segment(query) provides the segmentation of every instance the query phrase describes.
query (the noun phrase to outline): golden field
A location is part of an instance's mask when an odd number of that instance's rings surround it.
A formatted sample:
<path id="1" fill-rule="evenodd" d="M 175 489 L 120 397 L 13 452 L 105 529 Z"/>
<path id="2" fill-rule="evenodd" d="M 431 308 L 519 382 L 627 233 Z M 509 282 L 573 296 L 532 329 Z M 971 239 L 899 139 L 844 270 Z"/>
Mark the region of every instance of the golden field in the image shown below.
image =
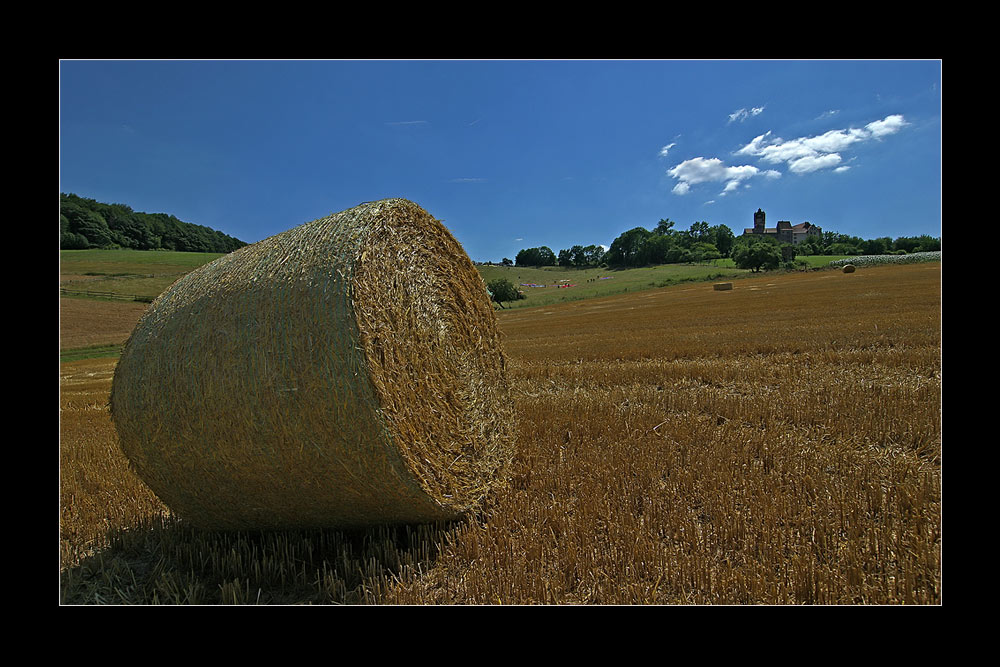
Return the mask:
<path id="1" fill-rule="evenodd" d="M 212 533 L 193 530 L 173 516 L 131 472 L 119 450 L 107 407 L 114 358 L 62 363 L 60 385 L 60 597 L 62 603 L 459 604 L 879 604 L 941 604 L 941 263 L 863 268 L 850 275 L 834 270 L 762 275 L 735 281 L 733 291 L 715 291 L 708 282 L 499 313 L 518 413 L 517 450 L 508 485 L 495 494 L 480 514 L 458 524 L 374 529 L 360 532 Z"/>

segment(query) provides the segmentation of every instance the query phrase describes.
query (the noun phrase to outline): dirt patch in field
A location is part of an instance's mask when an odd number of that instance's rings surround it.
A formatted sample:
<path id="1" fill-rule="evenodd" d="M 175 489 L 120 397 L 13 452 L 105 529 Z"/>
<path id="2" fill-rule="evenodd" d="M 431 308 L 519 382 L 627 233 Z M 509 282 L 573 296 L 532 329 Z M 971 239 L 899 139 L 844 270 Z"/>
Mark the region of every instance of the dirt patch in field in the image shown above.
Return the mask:
<path id="1" fill-rule="evenodd" d="M 94 345 L 123 343 L 127 339 L 140 317 L 148 307 L 148 304 L 136 302 L 118 302 L 60 298 L 60 348 L 69 349 Z"/>

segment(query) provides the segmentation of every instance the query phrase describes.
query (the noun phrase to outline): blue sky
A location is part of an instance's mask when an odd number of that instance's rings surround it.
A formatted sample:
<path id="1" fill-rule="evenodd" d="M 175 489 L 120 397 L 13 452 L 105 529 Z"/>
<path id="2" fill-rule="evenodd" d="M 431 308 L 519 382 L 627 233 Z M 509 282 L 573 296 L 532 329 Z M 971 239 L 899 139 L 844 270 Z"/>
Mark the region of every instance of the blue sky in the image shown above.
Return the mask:
<path id="1" fill-rule="evenodd" d="M 609 244 L 621 233 L 638 225 L 651 229 L 665 217 L 682 229 L 697 221 L 726 225 L 739 235 L 760 207 L 767 212 L 767 224 L 809 221 L 827 230 L 868 238 L 942 234 L 941 61 L 460 61 L 61 61 L 60 66 L 60 190 L 154 214 L 162 211 L 252 243 L 297 225 L 372 200 L 395 196 L 411 199 L 445 223 L 475 261 L 498 261 L 528 247 Z"/>

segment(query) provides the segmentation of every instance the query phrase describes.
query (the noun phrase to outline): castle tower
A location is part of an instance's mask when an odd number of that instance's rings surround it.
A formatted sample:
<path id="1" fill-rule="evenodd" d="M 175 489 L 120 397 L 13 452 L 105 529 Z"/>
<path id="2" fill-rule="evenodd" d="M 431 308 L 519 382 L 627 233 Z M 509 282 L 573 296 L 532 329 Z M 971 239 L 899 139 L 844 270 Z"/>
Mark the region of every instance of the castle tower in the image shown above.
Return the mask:
<path id="1" fill-rule="evenodd" d="M 754 215 L 754 234 L 765 234 L 765 213 L 762 209 L 758 208 Z"/>

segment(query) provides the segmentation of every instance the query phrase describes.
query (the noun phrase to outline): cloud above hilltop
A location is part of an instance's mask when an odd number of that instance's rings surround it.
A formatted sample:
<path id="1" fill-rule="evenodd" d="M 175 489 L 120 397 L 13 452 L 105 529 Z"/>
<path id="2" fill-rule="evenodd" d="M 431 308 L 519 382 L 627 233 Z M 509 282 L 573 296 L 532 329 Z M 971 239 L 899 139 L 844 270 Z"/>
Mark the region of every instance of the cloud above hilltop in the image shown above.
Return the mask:
<path id="1" fill-rule="evenodd" d="M 697 157 L 686 160 L 667 170 L 667 174 L 678 181 L 671 191 L 678 196 L 688 194 L 694 186 L 705 183 L 724 183 L 721 196 L 737 191 L 741 186 L 749 187 L 748 181 L 757 177 L 772 179 L 780 178 L 782 173 L 778 168 L 783 167 L 792 174 L 807 174 L 824 170 L 841 173 L 850 169 L 841 155 L 853 146 L 867 142 L 878 141 L 898 132 L 908 124 L 902 115 L 894 114 L 861 127 L 831 130 L 822 134 L 786 140 L 775 136 L 769 131 L 756 137 L 732 154 L 740 158 L 756 158 L 765 169 L 748 163 L 731 167 L 718 158 Z M 731 121 L 742 119 L 760 107 L 747 112 L 744 108 L 729 117 Z"/>
<path id="2" fill-rule="evenodd" d="M 902 115 L 894 114 L 880 120 L 869 123 L 863 127 L 833 130 L 818 135 L 787 140 L 777 137 L 772 137 L 771 131 L 756 137 L 739 150 L 735 151 L 734 155 L 758 157 L 764 163 L 777 165 L 785 164 L 791 173 L 810 173 L 818 170 L 838 167 L 842 161 L 841 153 L 855 144 L 882 139 L 897 132 L 908 124 Z"/>
<path id="3" fill-rule="evenodd" d="M 752 165 L 727 166 L 718 158 L 695 157 L 684 161 L 667 171 L 668 175 L 679 180 L 672 190 L 675 194 L 682 195 L 687 194 L 694 185 L 711 182 L 724 183 L 724 188 L 720 194 L 724 195 L 734 191 L 748 180 L 757 176 L 772 178 L 780 177 L 780 173 L 774 170 L 767 170 L 763 171 Z"/>

